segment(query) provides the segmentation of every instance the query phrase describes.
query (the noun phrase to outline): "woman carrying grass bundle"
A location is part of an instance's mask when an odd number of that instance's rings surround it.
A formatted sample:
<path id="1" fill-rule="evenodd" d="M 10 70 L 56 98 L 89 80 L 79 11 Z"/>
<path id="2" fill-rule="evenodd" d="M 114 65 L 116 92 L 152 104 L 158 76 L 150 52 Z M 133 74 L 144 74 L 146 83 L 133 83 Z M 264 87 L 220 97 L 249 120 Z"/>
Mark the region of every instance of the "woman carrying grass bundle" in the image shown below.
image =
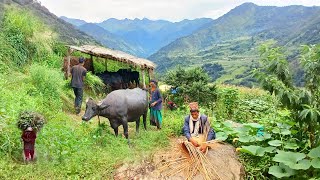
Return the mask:
<path id="1" fill-rule="evenodd" d="M 216 137 L 214 130 L 210 127 L 210 123 L 206 115 L 202 114 L 200 114 L 199 109 L 198 103 L 197 102 L 193 102 L 189 104 L 191 114 L 185 117 L 185 119 L 183 129 L 184 134 L 188 140 L 190 142 L 196 147 L 200 147 L 201 152 L 205 152 L 207 148 L 207 144 L 204 142 L 209 141 L 215 139 Z"/>
<path id="2" fill-rule="evenodd" d="M 36 135 L 36 131 L 31 127 L 29 127 L 25 130 L 24 130 L 21 137 L 24 143 L 24 160 L 27 161 L 33 161 L 34 159 L 35 145 L 35 141 L 37 136 Z"/>
<path id="3" fill-rule="evenodd" d="M 162 106 L 162 97 L 160 93 L 160 91 L 157 86 L 157 81 L 153 80 L 151 80 L 150 83 L 151 88 L 150 103 L 150 124 L 154 126 L 157 126 L 158 129 L 161 129 L 162 121 L 162 116 L 161 112 Z"/>
<path id="4" fill-rule="evenodd" d="M 18 128 L 22 130 L 22 133 L 21 138 L 23 142 L 23 147 L 24 161 L 28 162 L 29 161 L 33 161 L 35 157 L 35 142 L 37 137 L 37 133 L 43 126 L 45 122 L 45 121 L 44 117 L 40 114 L 36 112 L 30 111 L 23 111 L 25 112 L 21 112 L 17 123 Z"/>

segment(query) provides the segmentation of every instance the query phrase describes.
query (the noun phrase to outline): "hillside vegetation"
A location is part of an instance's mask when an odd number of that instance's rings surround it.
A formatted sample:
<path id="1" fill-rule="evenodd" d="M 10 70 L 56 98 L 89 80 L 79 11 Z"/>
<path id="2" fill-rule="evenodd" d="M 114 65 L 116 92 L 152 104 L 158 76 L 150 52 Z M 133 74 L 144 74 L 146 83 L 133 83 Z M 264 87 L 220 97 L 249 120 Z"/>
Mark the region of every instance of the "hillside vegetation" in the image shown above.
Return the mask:
<path id="1" fill-rule="evenodd" d="M 245 3 L 235 8 L 226 14 L 197 31 L 187 37 L 181 38 L 164 47 L 148 58 L 159 64 L 158 71 L 162 73 L 178 65 L 182 65 L 187 67 L 196 66 L 202 66 L 203 64 L 218 63 L 224 67 L 226 73 L 220 77 L 217 81 L 235 84 L 248 84 L 249 73 L 253 68 L 259 58 L 258 46 L 267 41 L 276 41 L 278 45 L 285 45 L 287 48 L 288 60 L 296 64 L 297 56 L 300 45 L 319 43 L 319 21 L 320 7 L 290 6 L 283 7 L 263 6 L 258 6 L 252 3 Z M 294 70 L 296 71 L 300 68 L 294 65 Z"/>
<path id="2" fill-rule="evenodd" d="M 41 5 L 38 1 L 32 0 L 5 0 L 4 2 L 0 2 L 1 6 L 9 4 L 18 8 L 26 9 L 27 10 L 32 12 L 37 18 L 41 19 L 43 23 L 44 23 L 57 33 L 57 40 L 60 41 L 65 42 L 69 44 L 97 44 L 97 41 L 96 41 L 91 37 L 79 30 L 78 30 L 70 24 L 62 20 L 53 14 L 49 12 L 49 10 L 45 7 Z"/>
<path id="3" fill-rule="evenodd" d="M 0 179 L 112 179 L 114 171 L 124 163 L 134 164 L 150 158 L 155 153 L 168 145 L 170 138 L 181 136 L 184 116 L 189 113 L 186 104 L 190 101 L 200 101 L 200 112 L 208 115 L 212 126 L 217 133 L 217 139 L 231 144 L 238 149 L 240 160 L 246 169 L 245 179 L 266 179 L 287 178 L 299 180 L 304 179 L 316 179 L 320 178 L 319 98 L 319 94 L 320 46 L 305 46 L 300 63 L 306 73 L 305 78 L 307 83 L 304 88 L 298 88 L 292 84 L 292 77 L 288 68 L 288 64 L 281 48 L 262 46 L 260 66 L 256 73 L 257 77 L 265 90 L 221 85 L 214 85 L 209 83 L 209 76 L 200 68 L 182 69 L 170 71 L 164 79 L 167 84 L 174 86 L 179 85 L 177 93 L 163 92 L 164 99 L 173 100 L 179 105 L 176 111 L 163 110 L 163 126 L 160 131 L 148 124 L 147 131 L 141 129 L 139 133 L 135 134 L 134 123 L 129 124 L 129 136 L 131 143 L 129 147 L 125 138 L 121 136 L 115 137 L 107 119 L 102 119 L 102 123 L 99 127 L 96 119 L 86 123 L 81 122 L 80 117 L 72 114 L 73 108 L 73 93 L 69 86 L 70 82 L 64 79 L 61 71 L 62 59 L 66 50 L 65 46 L 59 40 L 60 33 L 48 26 L 33 12 L 15 5 L 1 6 L 3 14 L 0 26 L 0 131 Z M 36 111 L 44 115 L 46 122 L 36 141 L 37 160 L 33 163 L 25 164 L 22 159 L 21 130 L 16 126 L 20 111 L 31 110 Z M 103 98 L 101 83 L 94 75 L 88 73 L 86 84 L 85 99 L 90 96 L 97 100 Z M 223 70 L 219 65 L 207 67 Z"/>
<path id="4" fill-rule="evenodd" d="M 57 36 L 53 36 L 55 33 L 48 27 L 43 25 L 43 22 L 29 11 L 20 9 L 15 6 L 6 6 L 3 20 L 1 24 L 0 39 L 1 43 L 0 58 L 1 69 L 0 74 L 0 120 L 0 165 L 0 179 L 16 179 L 27 178 L 46 179 L 50 178 L 61 179 L 68 177 L 83 178 L 87 177 L 111 179 L 112 170 L 123 162 L 136 160 L 148 155 L 155 148 L 163 147 L 167 142 L 166 132 L 144 131 L 135 136 L 134 131 L 130 134 L 132 141 L 133 149 L 129 148 L 125 139 L 121 137 L 116 138 L 110 131 L 108 123 L 98 128 L 96 123 L 82 123 L 79 117 L 68 114 L 73 111 L 73 94 L 69 86 L 70 81 L 65 81 L 61 69 L 63 53 L 67 50 L 57 42 Z M 46 122 L 42 131 L 38 133 L 36 148 L 38 158 L 35 164 L 24 165 L 22 158 L 21 130 L 17 128 L 17 121 L 19 113 L 25 110 L 31 110 L 39 112 L 45 116 Z M 91 84 L 94 88 L 97 84 Z"/>

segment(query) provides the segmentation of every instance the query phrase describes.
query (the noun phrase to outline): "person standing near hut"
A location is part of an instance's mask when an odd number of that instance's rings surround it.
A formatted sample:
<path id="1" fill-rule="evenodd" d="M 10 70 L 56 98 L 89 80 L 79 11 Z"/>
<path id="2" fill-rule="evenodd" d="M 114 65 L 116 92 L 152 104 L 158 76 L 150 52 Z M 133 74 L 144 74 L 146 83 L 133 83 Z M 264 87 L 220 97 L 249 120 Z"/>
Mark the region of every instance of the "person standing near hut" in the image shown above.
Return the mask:
<path id="1" fill-rule="evenodd" d="M 160 91 L 157 86 L 157 81 L 153 80 L 151 80 L 150 83 L 151 88 L 150 99 L 150 124 L 154 126 L 157 126 L 158 129 L 161 129 L 162 123 L 162 116 L 161 112 L 162 106 L 162 97 L 160 93 Z"/>
<path id="2" fill-rule="evenodd" d="M 71 70 L 71 77 L 72 75 L 71 81 L 71 85 L 73 89 L 75 96 L 75 110 L 77 115 L 79 115 L 81 111 L 81 107 L 83 95 L 84 80 L 86 75 L 87 71 L 83 66 L 84 66 L 85 59 L 82 57 L 80 57 L 79 60 L 79 64 L 72 67 Z"/>
<path id="3" fill-rule="evenodd" d="M 186 137 L 190 143 L 191 142 L 195 147 L 200 147 L 201 152 L 205 152 L 207 148 L 207 146 L 205 142 L 208 141 L 215 139 L 216 137 L 214 130 L 210 127 L 210 123 L 207 116 L 203 114 L 200 114 L 199 109 L 198 103 L 197 102 L 193 102 L 189 104 L 190 110 L 190 115 L 186 116 L 184 121 L 183 132 Z"/>
<path id="4" fill-rule="evenodd" d="M 21 137 L 23 141 L 24 145 L 24 160 L 28 162 L 28 161 L 32 161 L 34 160 L 35 148 L 35 140 L 37 136 L 36 135 L 36 131 L 31 127 L 27 127 L 23 132 Z"/>

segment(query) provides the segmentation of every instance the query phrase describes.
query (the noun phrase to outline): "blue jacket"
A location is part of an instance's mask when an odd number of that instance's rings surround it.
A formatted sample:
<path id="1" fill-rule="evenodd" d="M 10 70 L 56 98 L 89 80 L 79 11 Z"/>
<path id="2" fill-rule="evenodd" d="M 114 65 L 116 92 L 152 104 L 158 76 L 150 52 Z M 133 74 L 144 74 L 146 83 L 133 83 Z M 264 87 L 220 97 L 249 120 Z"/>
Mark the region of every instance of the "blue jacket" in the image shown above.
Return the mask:
<path id="1" fill-rule="evenodd" d="M 154 102 L 157 102 L 155 106 L 151 107 L 149 107 L 155 110 L 161 110 L 162 108 L 162 99 L 159 89 L 157 89 L 153 92 L 151 92 L 151 100 L 150 104 Z"/>
<path id="2" fill-rule="evenodd" d="M 186 116 L 184 121 L 183 132 L 187 139 L 189 140 L 191 137 L 191 135 L 189 125 L 190 115 Z M 200 116 L 201 126 L 199 127 L 203 127 L 199 129 L 199 134 L 202 134 L 203 132 L 203 128 L 205 125 L 207 121 L 207 117 L 206 115 L 202 115 Z M 208 141 L 212 140 L 216 138 L 216 135 L 213 129 L 213 128 L 210 127 L 210 129 L 208 133 L 207 140 Z"/>

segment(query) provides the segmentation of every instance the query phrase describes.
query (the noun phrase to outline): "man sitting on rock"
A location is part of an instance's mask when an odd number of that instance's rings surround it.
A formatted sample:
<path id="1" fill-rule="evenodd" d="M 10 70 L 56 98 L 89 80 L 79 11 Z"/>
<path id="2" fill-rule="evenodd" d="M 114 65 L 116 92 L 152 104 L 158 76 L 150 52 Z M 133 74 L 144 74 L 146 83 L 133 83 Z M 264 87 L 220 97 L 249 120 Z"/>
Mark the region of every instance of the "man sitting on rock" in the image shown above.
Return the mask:
<path id="1" fill-rule="evenodd" d="M 206 115 L 202 114 L 200 114 L 199 109 L 198 103 L 197 102 L 193 102 L 189 104 L 190 110 L 190 115 L 186 116 L 185 119 L 183 129 L 184 134 L 188 140 L 190 142 L 196 147 L 200 147 L 201 152 L 205 152 L 207 148 L 207 144 L 203 142 L 212 140 L 216 138 L 216 136 L 214 130 L 210 127 L 210 123 Z"/>

